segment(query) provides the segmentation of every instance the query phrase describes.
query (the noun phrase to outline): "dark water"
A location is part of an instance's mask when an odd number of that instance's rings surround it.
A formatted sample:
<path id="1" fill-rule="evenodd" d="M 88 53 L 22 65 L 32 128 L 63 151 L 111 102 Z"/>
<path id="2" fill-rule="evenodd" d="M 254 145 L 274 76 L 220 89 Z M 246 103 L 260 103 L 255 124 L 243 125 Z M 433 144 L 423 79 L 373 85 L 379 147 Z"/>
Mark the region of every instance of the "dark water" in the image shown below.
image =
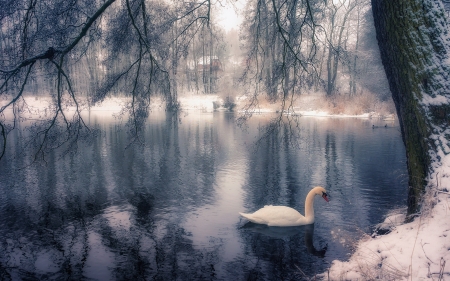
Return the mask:
<path id="1" fill-rule="evenodd" d="M 34 165 L 21 169 L 29 159 L 23 158 L 18 149 L 20 132 L 16 132 L 6 160 L 0 163 L 0 280 L 29 280 L 297 280 L 326 271 L 332 260 L 348 258 L 353 242 L 363 233 L 369 233 L 388 210 L 405 204 L 407 182 L 404 149 L 397 123 L 388 123 L 388 128 L 381 127 L 386 123 L 365 119 L 300 118 L 300 135 L 292 135 L 288 124 L 282 124 L 255 145 L 261 128 L 267 124 L 268 115 L 252 117 L 246 130 L 235 126 L 235 115 L 225 113 L 203 114 L 192 113 L 178 118 L 154 113 L 145 130 L 145 146 L 127 146 L 129 139 L 123 126 L 104 116 L 91 116 L 90 121 L 105 132 L 89 144 L 80 144 L 78 153 L 61 157 L 56 151 L 47 155 L 47 165 Z M 247 224 L 239 218 L 238 211 L 252 212 L 267 204 L 292 206 L 304 214 L 304 199 L 309 190 L 316 185 L 325 186 L 330 196 L 330 204 L 319 198 L 315 199 L 316 223 L 312 226 L 278 228 Z M 372 123 L 382 126 L 372 130 Z"/>

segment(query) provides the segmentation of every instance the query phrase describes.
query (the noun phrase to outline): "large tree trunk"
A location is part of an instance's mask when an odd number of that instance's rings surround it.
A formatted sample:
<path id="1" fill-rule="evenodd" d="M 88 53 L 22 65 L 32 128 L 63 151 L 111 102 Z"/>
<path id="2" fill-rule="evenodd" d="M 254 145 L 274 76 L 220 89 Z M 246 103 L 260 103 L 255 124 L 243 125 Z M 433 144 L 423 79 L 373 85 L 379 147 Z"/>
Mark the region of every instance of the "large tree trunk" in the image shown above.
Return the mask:
<path id="1" fill-rule="evenodd" d="M 408 213 L 412 214 L 419 210 L 420 198 L 431 178 L 433 167 L 439 164 L 440 156 L 450 153 L 448 142 L 449 135 L 450 113 L 449 97 L 450 95 L 448 57 L 448 43 L 445 38 L 447 31 L 447 24 L 444 10 L 432 0 L 372 0 L 372 6 L 374 17 L 376 32 L 382 60 L 387 76 L 400 123 L 403 140 L 406 148 L 409 179 Z"/>

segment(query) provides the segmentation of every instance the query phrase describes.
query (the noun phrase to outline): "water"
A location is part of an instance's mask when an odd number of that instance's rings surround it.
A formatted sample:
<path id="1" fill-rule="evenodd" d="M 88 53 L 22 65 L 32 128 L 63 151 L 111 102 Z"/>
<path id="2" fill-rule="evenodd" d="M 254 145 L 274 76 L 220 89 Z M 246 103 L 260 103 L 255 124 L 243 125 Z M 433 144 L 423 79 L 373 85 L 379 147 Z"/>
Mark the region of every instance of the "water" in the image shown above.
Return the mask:
<path id="1" fill-rule="evenodd" d="M 283 124 L 261 139 L 262 129 L 273 116 L 265 115 L 252 117 L 246 130 L 236 126 L 234 114 L 220 112 L 211 114 L 192 113 L 173 116 L 153 112 L 145 130 L 145 146 L 128 146 L 127 129 L 114 119 L 92 115 L 88 122 L 102 129 L 103 134 L 89 143 L 80 143 L 77 153 L 63 156 L 53 151 L 46 157 L 47 165 L 25 166 L 29 158 L 20 154 L 19 145 L 26 130 L 10 135 L 15 140 L 9 148 L 7 159 L 0 164 L 0 279 L 27 280 L 83 280 L 270 280 L 299 279 L 326 271 L 333 259 L 347 259 L 356 240 L 364 233 L 369 233 L 389 209 L 406 205 L 407 183 L 405 153 L 397 123 L 388 123 L 388 128 L 379 120 L 300 117 L 300 135 L 292 135 L 288 124 Z M 329 193 L 330 204 L 319 197 L 315 198 L 316 222 L 311 226 L 281 228 L 247 224 L 237 212 L 252 212 L 267 204 L 291 206 L 304 214 L 304 200 L 309 190 L 316 185 L 324 186 Z M 382 127 L 372 129 L 373 122 Z"/>

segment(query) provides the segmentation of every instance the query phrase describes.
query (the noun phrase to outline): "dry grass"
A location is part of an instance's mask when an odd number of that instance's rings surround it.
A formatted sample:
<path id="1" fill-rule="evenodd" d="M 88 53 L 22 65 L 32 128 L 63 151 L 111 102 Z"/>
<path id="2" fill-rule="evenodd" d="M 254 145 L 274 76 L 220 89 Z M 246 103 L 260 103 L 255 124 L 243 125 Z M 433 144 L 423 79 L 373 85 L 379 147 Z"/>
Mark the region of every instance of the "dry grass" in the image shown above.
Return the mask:
<path id="1" fill-rule="evenodd" d="M 377 96 L 371 93 L 366 92 L 355 96 L 341 95 L 335 96 L 326 100 L 328 104 L 329 112 L 332 114 L 339 114 L 358 115 L 371 112 L 376 112 L 382 115 L 386 115 L 394 113 L 395 111 L 394 103 L 391 101 L 380 101 Z"/>
<path id="2" fill-rule="evenodd" d="M 395 107 L 392 100 L 384 101 L 379 100 L 376 95 L 367 92 L 351 97 L 347 95 L 339 95 L 328 98 L 323 94 L 319 94 L 315 93 L 296 96 L 294 102 L 290 100 L 286 101 L 285 110 L 291 110 L 292 106 L 296 111 L 323 111 L 329 114 L 338 115 L 342 114 L 349 115 L 362 115 L 360 114 L 375 112 L 382 116 L 386 116 L 395 113 Z M 242 108 L 251 101 L 254 105 L 254 110 L 269 111 L 276 112 L 281 110 L 281 101 L 272 102 L 262 96 L 258 96 L 255 100 L 249 98 L 242 100 L 240 108 Z"/>
<path id="3" fill-rule="evenodd" d="M 381 115 L 387 115 L 395 113 L 395 106 L 391 100 L 385 101 L 380 101 L 374 94 L 368 93 L 364 93 L 353 97 L 346 95 L 339 95 L 328 98 L 324 95 L 304 96 L 300 97 L 297 101 L 298 107 L 302 110 L 315 110 L 320 109 L 326 111 L 330 114 L 360 115 L 366 113 L 375 112 Z"/>

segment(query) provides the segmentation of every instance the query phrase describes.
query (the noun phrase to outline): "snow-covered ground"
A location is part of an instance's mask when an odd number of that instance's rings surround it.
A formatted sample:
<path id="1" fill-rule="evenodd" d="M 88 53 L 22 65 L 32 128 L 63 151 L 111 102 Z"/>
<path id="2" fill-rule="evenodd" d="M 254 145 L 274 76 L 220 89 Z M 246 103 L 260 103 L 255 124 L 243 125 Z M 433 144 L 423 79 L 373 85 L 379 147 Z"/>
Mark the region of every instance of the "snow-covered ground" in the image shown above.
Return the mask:
<path id="1" fill-rule="evenodd" d="M 450 194 L 447 188 L 450 183 L 450 179 L 447 174 L 439 177 L 439 186 L 430 187 L 425 197 L 422 213 L 411 222 L 403 224 L 404 214 L 396 215 L 386 218 L 385 224 L 390 224 L 391 232 L 385 235 L 368 236 L 359 242 L 356 252 L 345 262 L 335 260 L 328 272 L 321 275 L 324 280 L 450 280 L 450 232 Z M 448 162 L 445 169 L 450 172 L 450 167 Z"/>
<path id="2" fill-rule="evenodd" d="M 348 117 L 367 118 L 382 118 L 388 120 L 394 120 L 396 116 L 392 113 L 388 114 L 374 111 L 370 112 L 353 114 L 345 113 L 337 113 L 331 112 L 327 109 L 321 96 L 315 95 L 307 95 L 298 99 L 294 105 L 284 113 L 305 116 L 328 117 L 340 117 L 344 118 Z M 194 111 L 211 112 L 223 110 L 227 110 L 224 98 L 218 95 L 190 94 L 185 94 L 178 97 L 181 110 L 186 111 Z M 266 102 L 250 108 L 246 108 L 246 104 L 249 102 L 247 97 L 241 96 L 233 100 L 236 105 L 234 110 L 238 112 L 242 112 L 246 110 L 251 113 L 269 113 L 278 112 L 280 104 Z M 131 102 L 130 98 L 111 97 L 103 100 L 103 101 L 90 106 L 90 111 L 101 111 L 120 112 L 126 104 Z M 18 104 L 24 104 L 31 109 L 39 110 L 44 109 L 55 103 L 50 97 L 42 97 L 26 96 L 19 100 Z M 150 107 L 152 111 L 161 110 L 165 110 L 165 103 L 162 98 L 156 97 L 151 100 Z M 80 108 L 84 111 L 88 110 L 87 102 L 80 99 L 79 104 Z M 10 100 L 4 99 L 0 101 L 0 107 L 6 106 Z M 74 106 L 67 106 L 66 110 L 74 110 Z"/>

